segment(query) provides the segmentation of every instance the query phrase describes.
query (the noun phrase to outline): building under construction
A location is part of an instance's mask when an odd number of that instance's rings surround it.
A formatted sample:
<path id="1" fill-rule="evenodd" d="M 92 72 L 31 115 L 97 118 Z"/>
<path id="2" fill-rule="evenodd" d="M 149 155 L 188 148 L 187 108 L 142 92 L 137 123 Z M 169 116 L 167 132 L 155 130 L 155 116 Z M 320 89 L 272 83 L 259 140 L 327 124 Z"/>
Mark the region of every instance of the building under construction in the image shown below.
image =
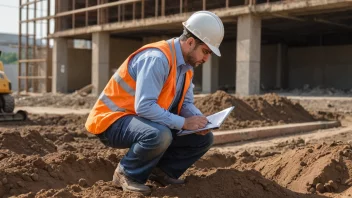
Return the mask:
<path id="1" fill-rule="evenodd" d="M 220 48 L 222 56 L 212 55 L 209 61 L 195 69 L 194 84 L 199 92 L 208 93 L 220 89 L 231 89 L 242 95 L 258 94 L 261 89 L 300 88 L 305 85 L 348 89 L 352 89 L 352 0 L 219 0 L 215 1 L 205 0 L 20 0 L 20 35 L 27 37 L 27 44 L 19 46 L 19 90 L 39 92 L 72 92 L 89 84 L 93 85 L 92 93 L 96 95 L 100 93 L 111 76 L 130 53 L 147 43 L 179 36 L 183 29 L 181 22 L 185 21 L 195 11 L 208 10 L 217 14 L 223 21 L 225 28 L 225 36 Z M 42 43 L 28 42 L 31 39 L 38 39 L 39 31 L 45 29 L 45 35 L 41 35 Z M 82 41 L 90 44 L 82 47 L 76 43 Z"/>

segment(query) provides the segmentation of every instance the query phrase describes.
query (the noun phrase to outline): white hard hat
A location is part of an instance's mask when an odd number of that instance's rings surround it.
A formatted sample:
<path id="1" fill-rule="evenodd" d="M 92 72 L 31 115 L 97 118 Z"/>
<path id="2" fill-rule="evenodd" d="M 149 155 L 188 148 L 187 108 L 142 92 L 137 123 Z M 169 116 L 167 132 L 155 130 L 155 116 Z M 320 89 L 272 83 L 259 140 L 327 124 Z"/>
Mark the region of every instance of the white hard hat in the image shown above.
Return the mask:
<path id="1" fill-rule="evenodd" d="M 207 11 L 198 11 L 191 15 L 189 19 L 187 21 L 182 23 L 185 28 L 202 41 L 218 56 L 222 56 L 219 50 L 219 47 L 223 39 L 224 35 L 224 28 L 223 24 L 221 20 L 218 16 L 211 12 Z"/>

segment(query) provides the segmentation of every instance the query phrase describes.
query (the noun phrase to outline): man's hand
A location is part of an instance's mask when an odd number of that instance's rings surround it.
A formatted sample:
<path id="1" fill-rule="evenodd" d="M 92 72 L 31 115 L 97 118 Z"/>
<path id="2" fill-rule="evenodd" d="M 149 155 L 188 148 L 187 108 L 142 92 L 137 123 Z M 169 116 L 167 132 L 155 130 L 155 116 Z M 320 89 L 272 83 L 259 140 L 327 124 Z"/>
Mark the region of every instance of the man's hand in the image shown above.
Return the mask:
<path id="1" fill-rule="evenodd" d="M 195 130 L 200 129 L 205 127 L 208 122 L 208 121 L 205 116 L 192 116 L 190 117 L 185 119 L 185 122 L 183 126 L 183 129 L 190 130 Z"/>
<path id="2" fill-rule="evenodd" d="M 195 133 L 198 135 L 206 135 L 207 134 L 212 130 L 208 129 L 206 130 L 205 130 Z"/>

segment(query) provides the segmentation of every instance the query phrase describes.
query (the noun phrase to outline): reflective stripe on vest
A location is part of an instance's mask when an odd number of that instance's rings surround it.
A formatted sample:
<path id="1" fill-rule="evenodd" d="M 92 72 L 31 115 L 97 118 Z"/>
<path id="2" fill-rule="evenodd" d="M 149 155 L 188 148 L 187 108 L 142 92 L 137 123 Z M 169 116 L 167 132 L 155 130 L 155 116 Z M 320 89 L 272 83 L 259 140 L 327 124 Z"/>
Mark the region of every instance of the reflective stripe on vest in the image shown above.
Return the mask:
<path id="1" fill-rule="evenodd" d="M 125 112 L 125 109 L 118 107 L 109 97 L 104 94 L 104 91 L 100 94 L 99 99 L 112 111 L 118 111 Z M 119 76 L 118 72 L 114 72 L 116 73 L 113 75 L 114 80 L 129 94 L 132 96 L 135 96 L 135 90 L 134 90 Z M 173 49 L 172 44 L 169 40 L 168 43 L 170 50 L 172 59 L 172 63 L 174 63 L 175 57 L 174 56 L 175 51 Z"/>
<path id="2" fill-rule="evenodd" d="M 172 65 L 174 62 L 174 58 L 175 60 L 174 53 L 175 53 L 173 49 L 171 41 L 167 41 L 168 44 L 170 49 L 172 60 Z M 177 68 L 177 65 L 176 66 Z"/>
<path id="3" fill-rule="evenodd" d="M 105 95 L 104 92 L 102 92 L 99 97 L 99 101 L 100 99 L 110 110 L 114 112 L 114 111 L 118 111 L 125 112 L 125 109 L 123 109 L 119 107 L 111 100 L 110 99 L 110 98 Z"/>
<path id="4" fill-rule="evenodd" d="M 115 74 L 113 76 L 114 80 L 129 94 L 132 96 L 135 96 L 135 90 L 134 90 L 119 76 L 117 72 L 115 72 Z"/>
<path id="5" fill-rule="evenodd" d="M 86 129 L 93 134 L 98 134 L 103 132 L 117 120 L 124 116 L 131 115 L 136 115 L 136 111 L 134 107 L 135 104 L 136 80 L 132 78 L 128 71 L 128 64 L 134 56 L 143 50 L 150 48 L 157 48 L 164 53 L 168 61 L 170 70 L 167 78 L 163 86 L 156 102 L 162 108 L 166 110 L 170 108 L 176 96 L 176 77 L 177 73 L 176 56 L 176 51 L 174 47 L 174 42 L 159 41 L 155 43 L 149 44 L 142 47 L 133 53 L 123 62 L 119 68 L 110 79 L 106 86 L 100 95 L 99 98 L 92 109 L 85 124 Z M 183 88 L 183 92 L 178 103 L 177 114 L 179 114 L 187 91 L 190 85 L 193 75 L 193 71 L 190 70 L 186 72 L 185 81 Z"/>

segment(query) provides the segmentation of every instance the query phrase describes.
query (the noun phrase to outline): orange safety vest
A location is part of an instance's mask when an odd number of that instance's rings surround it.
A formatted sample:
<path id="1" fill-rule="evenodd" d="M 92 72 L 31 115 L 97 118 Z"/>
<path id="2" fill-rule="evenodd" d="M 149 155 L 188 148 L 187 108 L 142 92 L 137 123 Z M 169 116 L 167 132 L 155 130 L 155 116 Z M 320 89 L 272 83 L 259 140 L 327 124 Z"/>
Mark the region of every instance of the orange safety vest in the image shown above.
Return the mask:
<path id="1" fill-rule="evenodd" d="M 172 42 L 162 41 L 145 45 L 130 55 L 123 63 L 111 78 L 98 99 L 90 113 L 85 124 L 86 129 L 91 133 L 95 134 L 99 134 L 103 132 L 112 124 L 121 117 L 128 115 L 137 115 L 134 107 L 135 101 L 136 81 L 131 77 L 128 71 L 128 63 L 135 55 L 143 50 L 150 48 L 159 48 L 166 56 L 169 63 L 170 71 L 167 79 L 162 89 L 157 102 L 158 105 L 166 110 L 169 110 L 176 95 L 176 71 L 177 66 L 176 61 L 176 54 L 174 41 L 172 39 Z M 188 70 L 186 73 L 183 91 L 177 110 L 177 114 L 179 114 L 187 91 L 190 85 L 193 74 L 193 70 Z"/>

